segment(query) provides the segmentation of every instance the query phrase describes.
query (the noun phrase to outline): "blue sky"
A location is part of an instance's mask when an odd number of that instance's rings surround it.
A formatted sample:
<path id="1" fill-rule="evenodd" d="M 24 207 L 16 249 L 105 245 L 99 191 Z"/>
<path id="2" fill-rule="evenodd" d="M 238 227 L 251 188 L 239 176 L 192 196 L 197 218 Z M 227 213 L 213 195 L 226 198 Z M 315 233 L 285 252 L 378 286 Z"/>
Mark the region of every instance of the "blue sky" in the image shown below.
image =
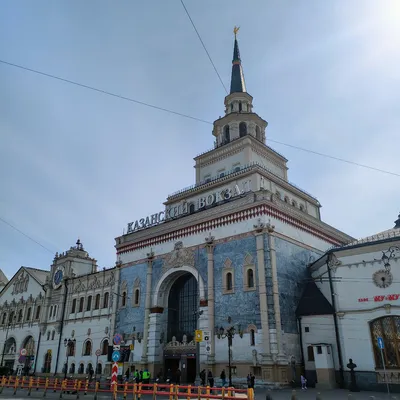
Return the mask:
<path id="1" fill-rule="evenodd" d="M 225 84 L 229 88 L 233 42 L 233 26 L 240 25 L 239 41 L 247 89 L 254 98 L 254 111 L 269 122 L 266 142 L 289 159 L 289 180 L 318 197 L 323 206 L 321 213 L 324 221 L 358 238 L 390 228 L 399 211 L 400 178 L 320 157 L 268 141 L 272 139 L 399 173 L 398 145 L 400 126 L 399 98 L 400 30 L 397 23 L 400 16 L 400 4 L 397 0 L 381 2 L 363 0 L 309 1 L 302 2 L 257 0 L 245 2 L 237 0 L 185 0 L 186 5 Z M 55 252 L 67 250 L 80 237 L 85 247 L 101 266 L 112 266 L 115 261 L 114 238 L 121 234 L 127 222 L 160 210 L 167 195 L 194 182 L 193 157 L 213 146 L 212 126 L 155 110 L 5 65 L 0 63 L 0 216 L 52 251 L 47 251 L 0 221 L 0 267 L 9 277 L 22 265 L 48 269 Z M 0 16 L 0 59 L 203 119 L 213 121 L 223 114 L 225 93 L 191 25 L 179 0 L 118 1 L 10 1 L 2 1 Z"/>

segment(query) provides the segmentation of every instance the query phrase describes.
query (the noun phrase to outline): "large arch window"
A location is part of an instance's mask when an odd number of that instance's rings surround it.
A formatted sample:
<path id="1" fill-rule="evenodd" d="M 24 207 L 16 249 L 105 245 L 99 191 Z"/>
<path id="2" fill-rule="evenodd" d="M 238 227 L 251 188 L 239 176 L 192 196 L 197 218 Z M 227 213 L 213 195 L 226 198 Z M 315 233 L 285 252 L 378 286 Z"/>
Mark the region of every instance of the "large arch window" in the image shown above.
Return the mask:
<path id="1" fill-rule="evenodd" d="M 256 139 L 261 141 L 261 131 L 259 126 L 256 126 Z"/>
<path id="2" fill-rule="evenodd" d="M 73 299 L 72 304 L 72 306 L 71 313 L 75 313 L 76 311 L 76 304 L 77 300 L 75 299 Z"/>
<path id="3" fill-rule="evenodd" d="M 83 355 L 86 356 L 90 356 L 92 353 L 92 342 L 90 340 L 86 340 L 83 346 Z"/>
<path id="4" fill-rule="evenodd" d="M 88 296 L 87 301 L 86 311 L 91 311 L 92 305 L 92 296 L 90 296 L 92 295 Z"/>
<path id="5" fill-rule="evenodd" d="M 81 297 L 79 303 L 79 311 L 77 312 L 83 312 L 84 304 L 84 297 Z"/>
<path id="6" fill-rule="evenodd" d="M 99 309 L 100 307 L 100 294 L 97 294 L 95 298 L 95 310 Z"/>
<path id="7" fill-rule="evenodd" d="M 243 137 L 247 135 L 247 126 L 245 122 L 241 122 L 239 125 L 239 133 L 240 137 Z"/>
<path id="8" fill-rule="evenodd" d="M 374 351 L 376 368 L 383 368 L 381 353 L 376 338 L 381 337 L 384 342 L 383 354 L 386 368 L 400 368 L 400 316 L 389 316 L 387 317 L 383 317 L 370 322 L 371 335 Z"/>
<path id="9" fill-rule="evenodd" d="M 108 349 L 109 343 L 108 339 L 104 339 L 102 343 L 102 355 L 107 355 L 108 353 Z"/>
<path id="10" fill-rule="evenodd" d="M 229 271 L 226 275 L 226 290 L 228 291 L 232 291 L 233 289 L 233 279 L 231 271 L 230 273 Z"/>
<path id="11" fill-rule="evenodd" d="M 109 298 L 109 294 L 110 293 L 106 292 L 104 294 L 103 304 L 103 308 L 108 308 Z"/>
<path id="12" fill-rule="evenodd" d="M 41 306 L 39 306 L 36 308 L 36 312 L 35 319 L 38 320 L 39 320 L 40 316 L 41 308 Z"/>
<path id="13" fill-rule="evenodd" d="M 225 125 L 227 126 L 224 126 L 223 143 L 229 143 L 230 141 L 230 130 L 229 125 Z"/>
<path id="14" fill-rule="evenodd" d="M 27 311 L 26 318 L 27 321 L 30 321 L 31 319 L 32 310 L 30 306 Z"/>
<path id="15" fill-rule="evenodd" d="M 125 307 L 126 305 L 127 298 L 127 294 L 125 290 L 122 294 L 122 307 Z"/>

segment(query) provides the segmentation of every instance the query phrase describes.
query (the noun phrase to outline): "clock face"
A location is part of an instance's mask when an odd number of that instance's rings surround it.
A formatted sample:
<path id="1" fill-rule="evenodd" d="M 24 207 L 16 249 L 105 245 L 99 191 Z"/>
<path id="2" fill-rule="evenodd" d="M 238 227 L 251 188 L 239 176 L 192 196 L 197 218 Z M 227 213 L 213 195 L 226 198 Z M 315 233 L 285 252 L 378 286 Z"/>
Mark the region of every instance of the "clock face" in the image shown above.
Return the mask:
<path id="1" fill-rule="evenodd" d="M 57 270 L 54 276 L 54 283 L 55 285 L 59 285 L 61 283 L 63 276 L 63 272 L 61 270 Z"/>
<path id="2" fill-rule="evenodd" d="M 391 273 L 385 270 L 379 270 L 373 274 L 373 280 L 376 286 L 380 287 L 381 288 L 385 288 L 389 287 L 392 283 L 393 279 L 393 277 Z"/>

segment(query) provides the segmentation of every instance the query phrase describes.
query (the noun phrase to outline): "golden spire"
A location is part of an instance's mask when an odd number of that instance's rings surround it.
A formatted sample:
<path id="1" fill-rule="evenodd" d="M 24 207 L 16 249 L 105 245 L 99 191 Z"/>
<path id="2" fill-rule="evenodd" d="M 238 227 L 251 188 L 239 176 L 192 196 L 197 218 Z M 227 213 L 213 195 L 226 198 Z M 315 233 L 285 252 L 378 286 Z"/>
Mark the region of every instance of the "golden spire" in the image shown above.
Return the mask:
<path id="1" fill-rule="evenodd" d="M 240 27 L 235 26 L 233 31 L 235 36 L 235 40 L 237 35 L 237 34 L 240 28 Z"/>

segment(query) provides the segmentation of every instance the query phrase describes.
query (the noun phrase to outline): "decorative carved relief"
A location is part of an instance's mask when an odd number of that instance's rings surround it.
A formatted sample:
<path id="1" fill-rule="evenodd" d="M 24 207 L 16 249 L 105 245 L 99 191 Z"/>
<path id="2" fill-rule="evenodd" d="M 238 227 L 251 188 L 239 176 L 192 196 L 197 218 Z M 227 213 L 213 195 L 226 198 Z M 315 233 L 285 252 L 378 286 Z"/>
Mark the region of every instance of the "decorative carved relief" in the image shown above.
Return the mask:
<path id="1" fill-rule="evenodd" d="M 89 289 L 96 289 L 101 288 L 102 284 L 96 275 L 93 280 L 89 283 L 88 288 Z"/>
<path id="2" fill-rule="evenodd" d="M 121 285 L 121 289 L 122 291 L 126 291 L 128 286 L 127 282 L 128 281 L 124 280 Z"/>
<path id="3" fill-rule="evenodd" d="M 175 243 L 174 250 L 165 257 L 163 265 L 163 273 L 171 268 L 179 268 L 183 266 L 195 266 L 195 260 L 194 253 L 193 251 L 183 247 L 183 243 L 180 241 Z"/>
<path id="4" fill-rule="evenodd" d="M 134 282 L 134 283 L 133 287 L 136 288 L 140 288 L 140 281 L 139 277 L 137 277 Z"/>
<path id="5" fill-rule="evenodd" d="M 115 282 L 115 276 L 113 271 L 111 271 L 110 274 L 109 278 L 106 281 L 104 286 L 110 286 L 114 284 Z"/>
<path id="6" fill-rule="evenodd" d="M 14 283 L 13 284 L 13 288 L 12 295 L 13 295 L 26 292 L 28 290 L 29 276 L 28 274 L 23 271 L 16 279 Z"/>
<path id="7" fill-rule="evenodd" d="M 232 261 L 228 258 L 227 258 L 224 263 L 224 269 L 231 269 L 232 267 Z"/>
<path id="8" fill-rule="evenodd" d="M 86 288 L 82 281 L 80 279 L 78 283 L 74 288 L 74 291 L 72 292 L 77 293 L 83 291 L 87 290 L 86 289 Z"/>

